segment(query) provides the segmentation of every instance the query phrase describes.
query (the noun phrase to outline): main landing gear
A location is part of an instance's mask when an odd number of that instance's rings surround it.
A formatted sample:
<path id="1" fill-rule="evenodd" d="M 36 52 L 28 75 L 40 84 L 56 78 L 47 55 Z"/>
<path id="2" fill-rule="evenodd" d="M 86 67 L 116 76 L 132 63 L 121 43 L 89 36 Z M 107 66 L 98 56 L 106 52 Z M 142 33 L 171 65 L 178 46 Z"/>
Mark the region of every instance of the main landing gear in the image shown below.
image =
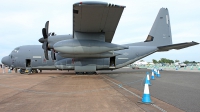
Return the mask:
<path id="1" fill-rule="evenodd" d="M 97 73 L 95 72 L 75 72 L 77 76 L 78 75 L 97 75 Z"/>
<path id="2" fill-rule="evenodd" d="M 29 75 L 29 74 L 34 73 L 38 73 L 37 69 L 34 69 L 29 68 L 25 69 L 21 69 L 18 71 L 22 74 L 26 74 L 25 73 Z M 40 72 L 41 74 L 41 69 Z"/>

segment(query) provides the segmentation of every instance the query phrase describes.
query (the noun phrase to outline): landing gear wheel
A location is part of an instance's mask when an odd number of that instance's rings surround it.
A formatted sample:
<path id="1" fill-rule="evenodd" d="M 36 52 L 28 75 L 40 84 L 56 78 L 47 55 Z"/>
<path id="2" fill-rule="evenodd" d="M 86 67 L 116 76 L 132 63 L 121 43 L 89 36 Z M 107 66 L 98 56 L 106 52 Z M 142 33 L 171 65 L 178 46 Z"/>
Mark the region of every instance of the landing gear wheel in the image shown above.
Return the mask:
<path id="1" fill-rule="evenodd" d="M 19 73 L 20 71 L 20 74 L 24 74 L 25 73 L 25 69 L 20 69 Z"/>
<path id="2" fill-rule="evenodd" d="M 33 72 L 31 73 L 37 73 L 39 72 L 35 69 L 31 71 Z"/>
<path id="3" fill-rule="evenodd" d="M 29 69 L 28 74 L 29 76 L 32 72 L 32 69 Z"/>
<path id="4" fill-rule="evenodd" d="M 86 72 L 86 74 L 93 75 L 97 75 L 97 73 L 95 72 Z"/>
<path id="5" fill-rule="evenodd" d="M 75 72 L 77 76 L 78 75 L 84 74 L 84 72 Z"/>

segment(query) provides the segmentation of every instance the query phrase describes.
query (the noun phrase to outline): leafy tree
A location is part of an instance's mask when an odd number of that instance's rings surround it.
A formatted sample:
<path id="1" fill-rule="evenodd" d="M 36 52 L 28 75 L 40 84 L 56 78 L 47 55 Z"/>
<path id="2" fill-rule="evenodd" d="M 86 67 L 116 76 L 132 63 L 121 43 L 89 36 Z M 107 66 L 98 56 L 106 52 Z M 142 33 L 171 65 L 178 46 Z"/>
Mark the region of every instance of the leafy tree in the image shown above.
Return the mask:
<path id="1" fill-rule="evenodd" d="M 192 63 L 197 63 L 194 61 L 192 61 Z"/>
<path id="2" fill-rule="evenodd" d="M 162 63 L 170 63 L 168 64 L 174 63 L 174 61 L 169 59 L 163 58 L 162 58 L 157 62 Z"/>
<path id="3" fill-rule="evenodd" d="M 187 64 L 190 62 L 187 60 L 186 60 L 182 63 Z"/>
<path id="4" fill-rule="evenodd" d="M 181 62 L 179 60 L 175 60 L 175 62 Z"/>
<path id="5" fill-rule="evenodd" d="M 158 61 L 154 59 L 152 60 L 154 64 L 158 63 Z"/>
<path id="6" fill-rule="evenodd" d="M 161 58 L 160 62 L 163 63 L 168 63 L 169 61 L 169 60 L 165 58 Z"/>
<path id="7" fill-rule="evenodd" d="M 175 62 L 172 60 L 169 61 L 170 64 Z"/>

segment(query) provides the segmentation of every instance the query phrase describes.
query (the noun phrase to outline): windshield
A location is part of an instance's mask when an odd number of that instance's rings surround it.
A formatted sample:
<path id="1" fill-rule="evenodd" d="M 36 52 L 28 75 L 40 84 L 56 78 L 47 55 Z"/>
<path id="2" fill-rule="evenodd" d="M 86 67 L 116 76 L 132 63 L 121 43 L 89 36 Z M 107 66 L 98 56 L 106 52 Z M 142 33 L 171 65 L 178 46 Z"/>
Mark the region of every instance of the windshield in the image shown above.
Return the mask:
<path id="1" fill-rule="evenodd" d="M 12 52 L 13 53 L 18 53 L 18 52 L 20 48 L 19 47 L 15 48 Z"/>

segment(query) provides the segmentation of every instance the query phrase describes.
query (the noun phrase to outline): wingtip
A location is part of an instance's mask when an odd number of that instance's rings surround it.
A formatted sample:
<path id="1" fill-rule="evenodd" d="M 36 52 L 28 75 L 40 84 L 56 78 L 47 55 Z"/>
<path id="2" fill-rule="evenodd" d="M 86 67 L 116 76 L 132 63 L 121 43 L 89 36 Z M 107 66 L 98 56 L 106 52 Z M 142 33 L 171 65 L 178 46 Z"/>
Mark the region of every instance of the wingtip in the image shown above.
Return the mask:
<path id="1" fill-rule="evenodd" d="M 192 41 L 193 42 L 189 42 L 187 43 L 191 43 L 195 45 L 200 44 L 198 42 Z"/>

